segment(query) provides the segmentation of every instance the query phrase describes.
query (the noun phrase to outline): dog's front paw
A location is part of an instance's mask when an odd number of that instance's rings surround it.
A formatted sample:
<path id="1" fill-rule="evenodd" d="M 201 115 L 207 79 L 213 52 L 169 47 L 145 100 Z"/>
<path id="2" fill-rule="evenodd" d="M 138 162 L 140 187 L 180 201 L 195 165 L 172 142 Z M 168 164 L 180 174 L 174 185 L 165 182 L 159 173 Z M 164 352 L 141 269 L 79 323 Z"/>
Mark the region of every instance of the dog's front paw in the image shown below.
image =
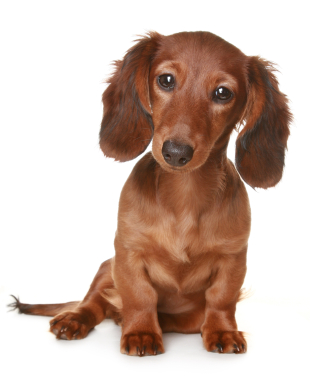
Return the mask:
<path id="1" fill-rule="evenodd" d="M 209 352 L 226 353 L 233 353 L 238 354 L 245 353 L 247 349 L 247 345 L 246 341 L 242 332 L 236 331 L 219 331 L 217 332 L 210 332 L 202 333 L 203 341 L 205 347 Z"/>
<path id="2" fill-rule="evenodd" d="M 50 331 L 55 334 L 56 338 L 66 340 L 72 340 L 81 339 L 86 337 L 88 333 L 92 328 L 88 323 L 86 316 L 80 313 L 72 312 L 65 312 L 57 315 L 50 321 Z"/>
<path id="3" fill-rule="evenodd" d="M 131 333 L 123 335 L 121 339 L 121 353 L 126 354 L 133 356 L 138 356 L 155 355 L 164 353 L 164 348 L 162 339 L 161 335 L 155 333 L 139 332 Z"/>

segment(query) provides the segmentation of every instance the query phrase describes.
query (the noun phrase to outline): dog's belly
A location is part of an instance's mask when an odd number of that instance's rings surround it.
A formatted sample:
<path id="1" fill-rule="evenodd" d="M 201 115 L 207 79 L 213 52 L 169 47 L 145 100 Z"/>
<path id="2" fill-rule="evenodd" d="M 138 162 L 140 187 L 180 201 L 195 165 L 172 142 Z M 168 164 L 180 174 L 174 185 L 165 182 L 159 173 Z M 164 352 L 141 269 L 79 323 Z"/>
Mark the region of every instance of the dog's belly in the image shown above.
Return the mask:
<path id="1" fill-rule="evenodd" d="M 205 306 L 205 299 L 204 292 L 193 293 L 189 295 L 185 295 L 179 292 L 168 292 L 157 288 L 158 294 L 158 301 L 157 310 L 161 313 L 174 314 L 189 313 L 187 312 L 197 311 L 199 308 L 204 310 Z"/>

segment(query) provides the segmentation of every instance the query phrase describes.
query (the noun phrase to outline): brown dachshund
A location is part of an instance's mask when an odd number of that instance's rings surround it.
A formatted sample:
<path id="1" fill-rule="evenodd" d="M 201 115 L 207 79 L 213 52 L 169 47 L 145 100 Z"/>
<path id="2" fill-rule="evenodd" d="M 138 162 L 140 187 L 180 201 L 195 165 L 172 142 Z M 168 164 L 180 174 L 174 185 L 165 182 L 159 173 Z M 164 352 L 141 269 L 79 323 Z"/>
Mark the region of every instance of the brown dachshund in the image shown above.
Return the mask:
<path id="1" fill-rule="evenodd" d="M 285 153 L 291 119 L 286 96 L 280 92 L 272 64 L 258 57 L 248 57 L 234 46 L 209 32 L 184 32 L 165 37 L 153 32 L 138 41 L 116 65 L 116 71 L 109 80 L 109 85 L 103 94 L 104 115 L 100 133 L 100 147 L 105 155 L 121 162 L 133 159 L 142 153 L 153 138 L 152 151 L 139 160 L 124 186 L 119 203 L 118 227 L 115 239 L 115 257 L 104 262 L 95 277 L 89 291 L 83 301 L 62 304 L 40 305 L 23 304 L 18 299 L 10 305 L 23 313 L 54 316 L 50 323 L 51 329 L 58 339 L 81 339 L 87 336 L 88 332 L 106 318 L 112 318 L 122 327 L 121 352 L 131 355 L 155 355 L 164 352 L 162 332 L 201 333 L 205 348 L 209 351 L 223 353 L 246 353 L 247 345 L 243 333 L 238 331 L 235 316 L 236 304 L 240 297 L 246 270 L 247 247 L 250 230 L 250 209 L 246 189 L 240 177 L 252 187 L 268 188 L 276 185 L 282 177 Z M 226 155 L 231 130 L 243 124 L 236 143 L 236 169 Z"/>

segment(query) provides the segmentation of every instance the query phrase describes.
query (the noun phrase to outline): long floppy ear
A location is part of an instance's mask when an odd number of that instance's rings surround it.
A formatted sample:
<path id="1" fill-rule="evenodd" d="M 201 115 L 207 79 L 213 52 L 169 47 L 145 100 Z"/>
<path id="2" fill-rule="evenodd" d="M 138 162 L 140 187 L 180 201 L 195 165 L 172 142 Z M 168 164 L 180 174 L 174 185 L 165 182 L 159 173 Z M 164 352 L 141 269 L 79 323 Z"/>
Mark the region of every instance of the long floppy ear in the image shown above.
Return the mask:
<path id="1" fill-rule="evenodd" d="M 250 57 L 248 67 L 248 94 L 247 103 L 244 116 L 245 126 L 238 136 L 236 143 L 236 166 L 242 178 L 252 187 L 266 188 L 275 186 L 281 179 L 284 166 L 285 153 L 289 131 L 289 125 L 292 119 L 292 116 L 289 110 L 287 97 L 279 91 L 278 84 L 272 64 L 258 57 Z"/>
<path id="2" fill-rule="evenodd" d="M 102 98 L 104 110 L 104 114 L 101 125 L 100 136 L 100 145 L 101 149 L 106 156 L 111 157 L 118 161 L 127 161 L 133 159 L 143 152 L 147 147 L 151 140 L 153 135 L 153 127 L 149 97 L 149 89 L 148 80 L 151 62 L 157 50 L 161 35 L 153 32 L 139 40 L 137 44 L 128 50 L 123 60 L 115 62 L 116 69 L 114 73 L 108 81 L 109 85 L 103 94 Z"/>

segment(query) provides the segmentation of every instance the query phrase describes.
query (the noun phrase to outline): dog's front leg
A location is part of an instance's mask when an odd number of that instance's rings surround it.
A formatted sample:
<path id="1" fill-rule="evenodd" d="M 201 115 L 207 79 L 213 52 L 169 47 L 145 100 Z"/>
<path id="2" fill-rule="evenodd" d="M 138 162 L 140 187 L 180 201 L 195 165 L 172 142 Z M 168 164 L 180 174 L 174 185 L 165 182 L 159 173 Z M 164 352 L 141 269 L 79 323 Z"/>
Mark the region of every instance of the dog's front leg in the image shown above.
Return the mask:
<path id="1" fill-rule="evenodd" d="M 243 333 L 238 331 L 235 316 L 236 306 L 245 275 L 246 271 L 246 248 L 238 254 L 223 256 L 219 259 L 219 262 L 216 275 L 212 282 L 211 286 L 207 289 L 205 294 L 206 300 L 205 320 L 201 329 L 204 345 L 207 350 L 212 352 L 227 353 L 242 353 L 246 352 L 247 346 Z"/>
<path id="2" fill-rule="evenodd" d="M 130 355 L 136 355 L 140 356 L 149 355 L 156 355 L 164 352 L 164 348 L 162 338 L 162 332 L 158 322 L 157 307 L 157 303 L 158 295 L 152 285 L 143 263 L 143 257 L 141 253 L 129 251 L 119 247 L 116 251 L 114 271 L 114 278 L 117 290 L 121 296 L 123 305 L 122 310 L 122 327 L 121 352 Z"/>

